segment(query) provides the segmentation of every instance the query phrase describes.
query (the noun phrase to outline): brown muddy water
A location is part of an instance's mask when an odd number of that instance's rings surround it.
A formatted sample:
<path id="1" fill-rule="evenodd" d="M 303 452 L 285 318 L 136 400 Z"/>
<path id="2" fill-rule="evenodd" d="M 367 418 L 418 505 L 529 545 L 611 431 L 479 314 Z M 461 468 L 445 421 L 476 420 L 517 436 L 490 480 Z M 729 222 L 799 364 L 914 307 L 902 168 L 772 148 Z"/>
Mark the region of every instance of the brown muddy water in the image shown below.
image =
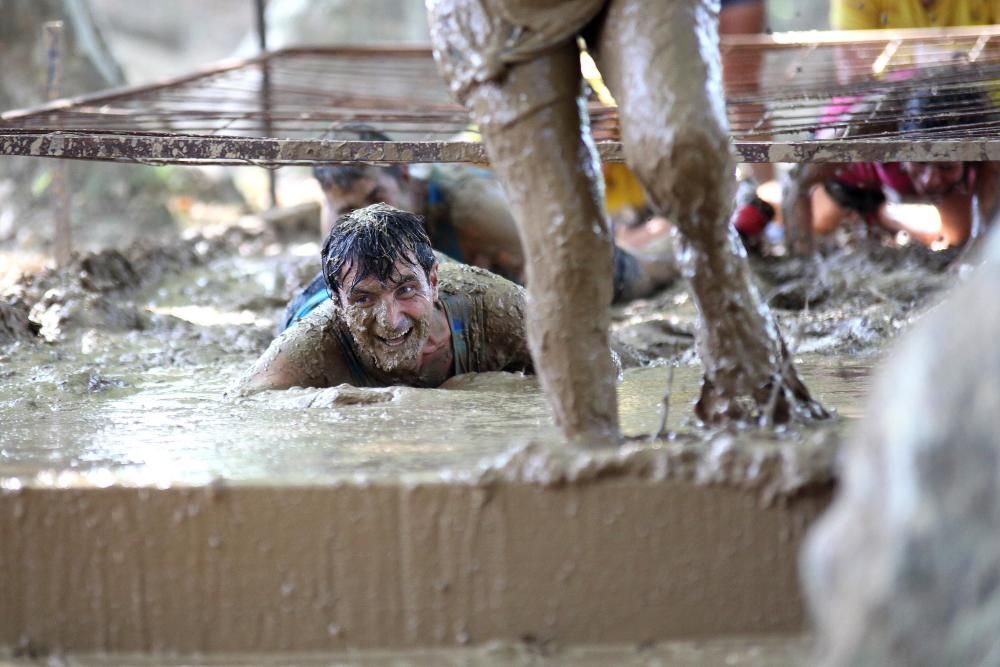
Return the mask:
<path id="1" fill-rule="evenodd" d="M 236 484 L 315 484 L 341 479 L 361 481 L 384 478 L 461 480 L 499 473 L 531 478 L 534 453 L 560 441 L 535 377 L 498 373 L 462 376 L 437 389 L 298 389 L 230 399 L 224 392 L 268 345 L 291 289 L 312 273 L 318 251 L 316 245 L 280 246 L 265 235 L 238 234 L 229 240 L 193 241 L 177 248 L 132 249 L 119 256 L 94 256 L 63 273 L 44 275 L 6 289 L 5 301 L 31 313 L 42 335 L 0 347 L 0 493 L 35 487 Z M 829 481 L 831 452 L 865 409 L 869 375 L 889 341 L 932 304 L 952 278 L 916 258 L 875 249 L 805 266 L 780 263 L 757 268 L 760 288 L 774 306 L 802 374 L 816 396 L 841 416 L 832 426 L 746 435 L 706 434 L 689 424 L 701 373 L 691 345 L 696 312 L 683 286 L 614 311 L 614 333 L 647 355 L 661 358 L 648 367 L 626 370 L 617 386 L 623 431 L 634 439 L 614 465 L 640 468 L 664 461 L 698 482 L 743 485 L 765 493 L 794 493 L 814 480 Z M 545 664 L 802 665 L 810 649 L 808 636 L 718 639 L 636 646 L 559 647 L 501 643 L 466 649 L 273 657 L 276 664 Z M 61 656 L 66 664 L 171 664 L 163 656 Z M 673 438 L 651 443 L 648 436 L 660 427 L 662 399 L 670 383 L 669 430 Z M 268 656 L 219 656 L 203 656 L 203 664 L 270 664 Z"/>
<path id="2" fill-rule="evenodd" d="M 390 388 L 295 389 L 236 399 L 225 398 L 225 390 L 269 342 L 290 278 L 312 264 L 307 252 L 273 254 L 226 255 L 131 293 L 113 292 L 111 300 L 139 314 L 136 326 L 75 326 L 71 317 L 49 334 L 54 342 L 21 342 L 0 352 L 0 471 L 7 487 L 26 482 L 57 484 L 78 481 L 139 484 L 200 483 L 221 478 L 234 481 L 313 482 L 344 476 L 419 473 L 470 467 L 523 443 L 559 440 L 535 377 L 498 373 L 463 376 L 438 389 Z M 695 313 L 682 290 L 664 296 L 659 305 L 637 304 L 617 314 L 624 338 L 651 348 L 671 336 L 681 341 L 676 355 L 649 368 L 628 369 L 618 387 L 623 431 L 638 438 L 658 430 L 662 399 L 674 364 L 668 429 L 686 432 L 700 377 L 686 336 Z M 875 354 L 811 353 L 800 355 L 798 363 L 814 393 L 849 421 L 860 414 Z"/>

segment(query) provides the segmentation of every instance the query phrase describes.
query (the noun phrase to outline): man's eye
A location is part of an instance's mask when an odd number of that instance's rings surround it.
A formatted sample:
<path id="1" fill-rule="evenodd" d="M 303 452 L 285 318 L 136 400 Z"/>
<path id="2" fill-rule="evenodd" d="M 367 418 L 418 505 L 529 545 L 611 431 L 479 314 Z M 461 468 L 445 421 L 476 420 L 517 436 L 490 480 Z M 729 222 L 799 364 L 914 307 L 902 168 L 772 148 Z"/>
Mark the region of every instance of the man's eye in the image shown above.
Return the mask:
<path id="1" fill-rule="evenodd" d="M 354 305 L 366 306 L 371 304 L 372 298 L 368 295 L 359 295 L 351 298 L 350 303 Z"/>
<path id="2" fill-rule="evenodd" d="M 416 288 L 411 285 L 402 285 L 397 291 L 398 296 L 410 296 L 416 292 Z"/>

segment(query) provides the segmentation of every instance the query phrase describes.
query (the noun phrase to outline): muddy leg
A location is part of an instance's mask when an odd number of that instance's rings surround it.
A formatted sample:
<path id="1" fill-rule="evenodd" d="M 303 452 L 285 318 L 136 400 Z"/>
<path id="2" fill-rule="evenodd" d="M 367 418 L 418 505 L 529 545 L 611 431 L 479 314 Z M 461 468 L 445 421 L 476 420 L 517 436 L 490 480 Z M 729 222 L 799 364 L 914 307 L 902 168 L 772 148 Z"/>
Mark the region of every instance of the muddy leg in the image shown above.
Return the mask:
<path id="1" fill-rule="evenodd" d="M 742 246 L 728 222 L 734 183 L 734 165 L 729 144 L 720 73 L 716 17 L 705 0 L 676 0 L 652 4 L 639 0 L 612 0 L 595 41 L 598 65 L 621 108 L 622 137 L 627 161 L 648 190 L 652 201 L 675 222 L 681 235 L 681 266 L 689 280 L 702 318 L 697 348 L 704 366 L 704 382 L 695 413 L 706 425 L 733 421 L 763 424 L 809 420 L 827 415 L 798 377 L 773 318 L 753 284 Z"/>
<path id="2" fill-rule="evenodd" d="M 582 108 L 578 51 L 572 43 L 562 49 L 525 64 L 512 66 L 502 81 L 482 83 L 472 91 L 467 101 L 482 132 L 492 164 L 504 186 L 516 218 L 527 260 L 528 336 L 535 367 L 559 426 L 568 437 L 583 443 L 604 444 L 618 439 L 618 421 L 615 388 L 616 373 L 609 350 L 609 306 L 612 294 L 612 243 L 603 208 L 603 186 L 597 155 Z"/>

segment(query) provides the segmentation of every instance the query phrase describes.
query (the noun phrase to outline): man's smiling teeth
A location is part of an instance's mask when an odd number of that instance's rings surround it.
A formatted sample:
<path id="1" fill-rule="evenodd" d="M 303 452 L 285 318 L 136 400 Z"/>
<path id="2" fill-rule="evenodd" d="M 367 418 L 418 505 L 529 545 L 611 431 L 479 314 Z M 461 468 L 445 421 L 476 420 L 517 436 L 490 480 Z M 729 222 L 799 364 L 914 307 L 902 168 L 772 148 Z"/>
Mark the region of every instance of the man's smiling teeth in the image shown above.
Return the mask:
<path id="1" fill-rule="evenodd" d="M 412 330 L 412 329 L 396 337 L 392 338 L 384 338 L 379 335 L 379 339 L 385 344 L 389 346 L 397 346 L 402 344 Z"/>

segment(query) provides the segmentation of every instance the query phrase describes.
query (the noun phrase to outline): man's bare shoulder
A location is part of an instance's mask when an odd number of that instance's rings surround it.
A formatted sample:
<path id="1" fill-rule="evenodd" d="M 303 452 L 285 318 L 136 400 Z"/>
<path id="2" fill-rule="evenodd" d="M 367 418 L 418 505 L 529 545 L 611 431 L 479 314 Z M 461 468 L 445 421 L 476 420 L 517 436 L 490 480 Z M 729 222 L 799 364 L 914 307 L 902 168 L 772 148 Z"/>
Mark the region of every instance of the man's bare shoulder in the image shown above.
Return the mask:
<path id="1" fill-rule="evenodd" d="M 229 393 L 243 395 L 271 389 L 283 389 L 295 386 L 308 387 L 325 387 L 350 382 L 351 378 L 338 333 L 338 324 L 335 301 L 327 300 L 322 303 L 308 315 L 281 333 Z"/>
<path id="2" fill-rule="evenodd" d="M 523 307 L 525 300 L 525 289 L 515 283 L 485 269 L 456 262 L 439 265 L 440 290 L 447 294 L 461 294 L 482 302 L 486 307 L 493 306 L 504 308 L 512 306 Z"/>
<path id="3" fill-rule="evenodd" d="M 462 264 L 439 267 L 440 288 L 444 294 L 451 294 L 466 300 L 470 319 L 465 323 L 471 340 L 477 349 L 479 370 L 531 370 L 532 364 L 528 350 L 525 326 L 525 291 L 522 287 L 487 270 Z"/>

